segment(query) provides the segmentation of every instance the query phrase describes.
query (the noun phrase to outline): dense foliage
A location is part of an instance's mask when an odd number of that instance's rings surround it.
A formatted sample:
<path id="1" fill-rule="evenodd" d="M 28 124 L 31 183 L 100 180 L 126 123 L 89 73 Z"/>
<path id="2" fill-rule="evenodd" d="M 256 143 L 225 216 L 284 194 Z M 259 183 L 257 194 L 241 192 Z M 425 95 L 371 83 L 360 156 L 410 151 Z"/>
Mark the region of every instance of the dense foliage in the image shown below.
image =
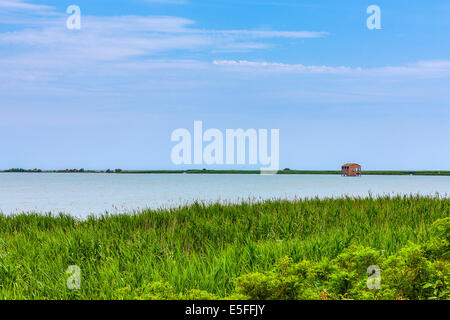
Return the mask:
<path id="1" fill-rule="evenodd" d="M 407 197 L 351 199 L 308 199 L 296 201 L 271 201 L 233 205 L 204 205 L 199 203 L 171 210 L 149 210 L 130 215 L 91 217 L 82 221 L 66 215 L 52 216 L 48 215 L 24 214 L 13 216 L 0 216 L 0 298 L 7 299 L 269 299 L 449 299 L 450 239 L 450 200 L 436 197 L 418 197 Z M 67 271 L 69 265 L 78 265 L 81 271 L 81 290 L 71 290 L 66 287 Z M 368 266 L 378 266 L 381 272 L 380 289 L 368 289 Z"/>

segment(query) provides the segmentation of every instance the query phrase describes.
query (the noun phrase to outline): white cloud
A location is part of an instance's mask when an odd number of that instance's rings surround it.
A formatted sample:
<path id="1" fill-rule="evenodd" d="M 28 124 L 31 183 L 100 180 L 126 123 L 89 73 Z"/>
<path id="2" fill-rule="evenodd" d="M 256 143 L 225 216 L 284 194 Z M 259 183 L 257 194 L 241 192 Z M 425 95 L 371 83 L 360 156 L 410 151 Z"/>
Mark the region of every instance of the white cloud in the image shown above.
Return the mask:
<path id="1" fill-rule="evenodd" d="M 82 16 L 82 29 L 77 31 L 66 30 L 66 23 L 67 15 L 50 12 L 49 17 L 28 17 L 14 16 L 7 19 L 8 23 L 24 24 L 26 28 L 10 32 L 0 33 L 0 50 L 2 45 L 13 45 L 17 47 L 17 55 L 24 54 L 29 54 L 31 58 L 41 59 L 33 55 L 41 56 L 46 55 L 64 56 L 72 61 L 90 59 L 97 60 L 117 60 L 149 55 L 169 51 L 177 50 L 221 52 L 242 52 L 263 49 L 273 46 L 267 39 L 272 38 L 304 38 L 321 37 L 326 34 L 322 32 L 298 31 L 274 31 L 266 30 L 260 31 L 238 30 L 205 30 L 194 28 L 195 21 L 179 17 L 159 16 L 116 16 L 108 17 Z M 262 38 L 266 41 L 255 41 Z"/>
<path id="2" fill-rule="evenodd" d="M 82 30 L 71 32 L 66 29 L 67 14 L 63 12 L 57 12 L 53 7 L 31 4 L 21 0 L 0 0 L 0 21 L 4 24 L 14 25 L 20 30 L 0 34 L 0 46 L 5 45 L 28 46 L 30 52 L 37 48 L 43 55 L 47 49 L 51 54 L 58 53 L 73 55 L 74 52 L 78 57 L 92 58 L 98 60 L 103 56 L 105 60 L 114 59 L 131 58 L 136 56 L 152 54 L 156 52 L 176 50 L 209 50 L 215 52 L 240 52 L 267 48 L 272 45 L 266 41 L 271 38 L 316 38 L 326 36 L 325 32 L 301 31 L 249 30 L 205 30 L 195 27 L 195 21 L 186 18 L 165 16 L 109 16 L 103 17 L 82 15 Z M 159 0 L 163 2 L 181 2 L 178 0 Z M 260 39 L 265 41 L 254 41 Z"/>
<path id="3" fill-rule="evenodd" d="M 235 68 L 236 70 L 247 71 L 250 69 L 264 71 L 270 71 L 293 72 L 299 73 L 322 74 L 350 74 L 356 71 L 360 71 L 362 69 L 353 69 L 349 67 L 340 67 L 318 66 L 307 66 L 300 64 L 291 64 L 268 62 L 255 62 L 243 60 L 238 61 L 232 60 L 218 60 L 213 62 L 214 65 L 230 67 L 231 68 Z"/>
<path id="4" fill-rule="evenodd" d="M 450 76 L 450 60 L 446 61 L 421 61 L 403 66 L 390 66 L 375 68 L 368 69 L 369 72 L 375 75 L 381 74 L 382 75 L 387 75 L 414 76 L 435 77 Z"/>
<path id="5" fill-rule="evenodd" d="M 53 9 L 53 7 L 44 5 L 40 5 L 32 4 L 24 2 L 21 0 L 0 0 L 0 8 L 2 11 L 9 10 L 48 10 Z"/>
<path id="6" fill-rule="evenodd" d="M 327 74 L 350 75 L 379 76 L 397 76 L 406 77 L 410 76 L 429 77 L 441 77 L 450 76 L 450 61 L 422 61 L 402 66 L 389 66 L 369 68 L 341 66 L 336 67 L 323 65 L 319 66 L 312 65 L 308 66 L 301 64 L 289 64 L 273 62 L 257 62 L 242 60 L 217 60 L 212 64 L 227 68 L 226 70 L 247 72 L 251 71 L 268 72 L 283 72 L 303 74 Z"/>
<path id="7" fill-rule="evenodd" d="M 326 32 L 299 31 L 283 31 L 261 30 L 226 30 L 222 31 L 216 31 L 216 33 L 221 33 L 227 35 L 255 38 L 298 38 L 320 38 L 324 37 L 329 34 Z"/>
<path id="8" fill-rule="evenodd" d="M 10 18 L 11 23 L 26 21 L 26 27 L 21 25 L 14 31 L 0 33 L 0 50 L 7 48 L 0 56 L 0 92 L 12 92 L 11 87 L 20 92 L 25 87 L 36 91 L 75 90 L 80 88 L 101 86 L 102 81 L 119 82 L 125 78 L 132 82 L 139 78 L 145 78 L 153 84 L 166 77 L 165 87 L 169 87 L 170 82 L 181 81 L 190 82 L 190 76 L 196 72 L 203 72 L 209 76 L 219 78 L 230 72 L 245 72 L 247 77 L 257 77 L 259 72 L 270 72 L 300 74 L 331 75 L 368 77 L 401 77 L 405 79 L 411 77 L 441 77 L 450 75 L 450 61 L 425 61 L 403 66 L 389 66 L 372 68 L 341 66 L 291 64 L 276 62 L 267 62 L 240 60 L 218 60 L 211 63 L 196 60 L 199 53 L 209 53 L 239 52 L 265 49 L 272 46 L 270 38 L 320 38 L 326 36 L 326 32 L 259 30 L 203 30 L 196 27 L 196 22 L 187 18 L 162 16 L 124 16 L 106 17 L 82 16 L 82 30 L 66 30 L 66 14 L 48 10 L 48 15 L 41 15 L 34 17 L 16 15 Z M 0 5 L 14 7 L 26 6 L 22 11 L 28 11 L 28 5 L 22 1 L 0 0 Z M 179 55 L 178 51 L 185 51 L 187 55 Z"/>

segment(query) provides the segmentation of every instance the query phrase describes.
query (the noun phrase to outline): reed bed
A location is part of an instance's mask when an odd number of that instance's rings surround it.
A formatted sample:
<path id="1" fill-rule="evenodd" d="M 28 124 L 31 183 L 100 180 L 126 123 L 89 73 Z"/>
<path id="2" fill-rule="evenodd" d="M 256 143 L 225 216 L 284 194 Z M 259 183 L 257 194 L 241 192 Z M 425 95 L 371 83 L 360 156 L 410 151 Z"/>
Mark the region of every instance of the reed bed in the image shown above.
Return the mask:
<path id="1" fill-rule="evenodd" d="M 420 243 L 428 241 L 430 237 L 430 228 L 433 222 L 450 216 L 450 199 L 435 197 L 405 196 L 372 198 L 308 199 L 293 201 L 277 200 L 232 205 L 196 203 L 192 205 L 169 210 L 146 210 L 130 215 L 105 215 L 79 220 L 64 214 L 54 216 L 29 213 L 12 216 L 0 215 L 0 299 L 114 299 L 121 290 L 138 290 L 146 283 L 168 283 L 178 294 L 194 289 L 203 290 L 219 297 L 227 297 L 235 291 L 235 279 L 244 274 L 270 271 L 276 262 L 287 256 L 295 262 L 305 260 L 320 262 L 326 259 L 333 259 L 352 245 L 364 246 L 383 251 L 387 255 L 396 253 L 409 242 Z M 79 265 L 81 272 L 81 290 L 69 290 L 66 285 L 67 276 L 66 271 L 70 265 Z"/>

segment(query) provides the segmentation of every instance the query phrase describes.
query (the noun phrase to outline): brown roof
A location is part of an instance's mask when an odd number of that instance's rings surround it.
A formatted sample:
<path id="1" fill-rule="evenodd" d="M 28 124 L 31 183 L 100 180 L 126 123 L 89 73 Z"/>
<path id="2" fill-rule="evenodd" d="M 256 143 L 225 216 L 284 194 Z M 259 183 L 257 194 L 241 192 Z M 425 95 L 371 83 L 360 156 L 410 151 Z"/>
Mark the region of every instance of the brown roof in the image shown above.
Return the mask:
<path id="1" fill-rule="evenodd" d="M 361 166 L 359 164 L 353 163 L 347 163 L 342 166 Z"/>

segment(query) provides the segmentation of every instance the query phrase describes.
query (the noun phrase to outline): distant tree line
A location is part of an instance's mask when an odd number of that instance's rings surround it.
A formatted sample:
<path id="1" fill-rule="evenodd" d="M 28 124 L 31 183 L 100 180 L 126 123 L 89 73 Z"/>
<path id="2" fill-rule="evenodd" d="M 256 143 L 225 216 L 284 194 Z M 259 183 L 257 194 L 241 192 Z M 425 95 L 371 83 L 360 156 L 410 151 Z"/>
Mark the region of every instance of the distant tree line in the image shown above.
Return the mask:
<path id="1" fill-rule="evenodd" d="M 173 170 L 129 170 L 115 169 L 97 170 L 73 169 L 51 170 L 32 169 L 14 168 L 1 171 L 0 172 L 7 173 L 9 172 L 14 173 L 90 173 L 106 173 L 111 174 L 115 173 L 117 174 L 121 173 L 134 174 L 179 174 L 183 173 L 188 174 L 260 174 L 260 170 L 211 170 L 205 169 Z M 437 176 L 450 176 L 450 171 L 364 171 L 364 175 L 404 175 Z M 279 174 L 341 174 L 341 171 L 325 170 L 293 170 L 289 168 L 286 168 L 277 172 Z"/>
<path id="2" fill-rule="evenodd" d="M 76 173 L 81 172 L 79 173 L 85 172 L 85 169 L 83 168 L 79 169 L 72 169 L 58 170 L 55 172 L 62 173 Z"/>
<path id="3" fill-rule="evenodd" d="M 36 169 L 29 170 L 31 169 L 16 168 L 12 168 L 4 171 L 5 172 L 15 172 L 13 173 L 20 172 L 42 172 L 42 170 L 40 169 L 34 168 Z"/>
<path id="4" fill-rule="evenodd" d="M 121 173 L 122 171 L 122 169 L 116 169 L 114 170 L 108 169 L 104 172 L 109 173 Z"/>
<path id="5" fill-rule="evenodd" d="M 31 169 L 16 168 L 12 168 L 10 169 L 4 170 L 0 170 L 0 172 L 3 172 L 8 173 L 6 172 L 15 173 L 29 173 L 27 172 L 34 173 L 40 172 L 51 173 L 103 173 L 119 173 L 123 172 L 123 170 L 118 168 L 119 169 L 110 170 L 112 169 L 103 170 L 97 171 L 99 170 L 85 170 L 84 168 L 76 169 L 67 169 L 51 170 Z"/>

